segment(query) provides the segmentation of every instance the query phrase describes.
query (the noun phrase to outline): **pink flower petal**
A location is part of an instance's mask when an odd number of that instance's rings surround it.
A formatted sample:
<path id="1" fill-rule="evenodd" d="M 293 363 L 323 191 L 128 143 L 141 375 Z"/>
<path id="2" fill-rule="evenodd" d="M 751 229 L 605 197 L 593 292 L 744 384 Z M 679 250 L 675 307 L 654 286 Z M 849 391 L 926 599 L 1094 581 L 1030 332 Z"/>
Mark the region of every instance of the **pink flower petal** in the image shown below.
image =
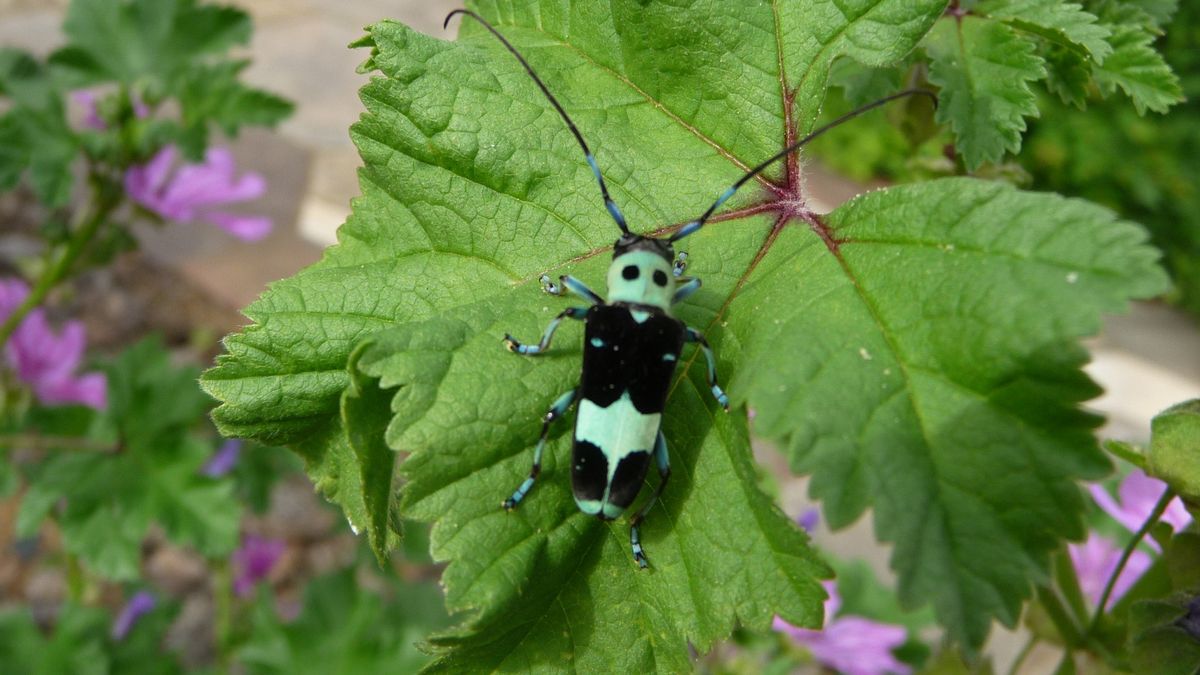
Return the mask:
<path id="1" fill-rule="evenodd" d="M 1140 470 L 1134 470 L 1119 484 L 1116 500 L 1101 486 L 1093 484 L 1088 488 L 1095 502 L 1115 520 L 1131 532 L 1136 532 L 1144 523 L 1167 488 L 1164 482 L 1149 476 Z M 1160 520 L 1169 524 L 1176 532 L 1191 524 L 1192 517 L 1177 497 L 1171 501 Z M 1148 545 L 1156 551 L 1160 550 L 1159 544 L 1147 538 Z"/>
<path id="2" fill-rule="evenodd" d="M 264 216 L 249 216 L 230 214 L 222 212 L 208 212 L 204 217 L 236 237 L 245 241 L 255 241 L 260 240 L 269 234 L 273 226 L 272 220 Z"/>
<path id="3" fill-rule="evenodd" d="M 772 625 L 775 630 L 788 634 L 799 644 L 807 648 L 816 660 L 828 667 L 849 675 L 884 675 L 889 673 L 905 675 L 911 672 L 911 668 L 896 658 L 891 651 L 907 641 L 907 630 L 901 626 L 886 624 L 855 616 L 846 616 L 827 621 L 826 628 L 820 631 L 797 628 L 776 617 Z"/>
<path id="4" fill-rule="evenodd" d="M 45 381 L 34 384 L 35 392 L 41 402 L 48 405 L 71 404 L 79 404 L 99 410 L 107 409 L 107 382 L 106 375 L 102 373 L 88 373 L 78 377 L 72 376 L 61 380 Z"/>
<path id="5" fill-rule="evenodd" d="M 250 241 L 263 238 L 270 232 L 272 224 L 269 218 L 258 216 L 244 216 L 212 211 L 210 207 L 262 197 L 266 190 L 266 181 L 260 173 L 248 172 L 236 179 L 233 155 L 227 148 L 209 148 L 202 164 L 186 164 L 178 168 L 168 181 L 167 176 L 170 162 L 174 160 L 176 153 L 173 147 L 169 147 L 170 155 L 167 147 L 146 165 L 132 168 L 126 173 L 126 190 L 135 201 L 164 218 L 180 221 L 207 219 L 239 238 Z"/>
<path id="6" fill-rule="evenodd" d="M 77 377 L 75 373 L 83 358 L 86 342 L 83 325 L 79 322 L 67 322 L 60 333 L 56 334 L 49 324 L 43 309 L 35 309 L 28 314 L 11 337 L 5 349 L 6 360 L 19 379 L 30 386 L 39 400 L 46 405 L 77 403 L 100 409 L 106 407 L 106 379 L 103 374 L 93 373 Z"/>
<path id="7" fill-rule="evenodd" d="M 163 217 L 173 217 L 164 211 L 169 210 L 161 197 L 160 192 L 167 183 L 168 176 L 178 154 L 177 149 L 172 144 L 164 147 L 146 164 L 131 167 L 127 170 L 124 180 L 125 190 L 132 200 Z"/>
<path id="8" fill-rule="evenodd" d="M 8 316 L 24 302 L 30 291 L 29 287 L 23 280 L 15 278 L 0 279 L 0 322 L 7 320 Z"/>
<path id="9" fill-rule="evenodd" d="M 1068 549 L 1082 592 L 1093 606 L 1098 603 L 1104 587 L 1115 570 L 1123 550 L 1109 539 L 1092 532 L 1084 544 L 1069 544 Z M 1149 567 L 1152 561 L 1150 556 L 1144 552 L 1135 550 L 1118 577 L 1109 601 L 1114 602 L 1124 595 Z"/>
<path id="10" fill-rule="evenodd" d="M 895 658 L 891 650 L 904 644 L 907 638 L 907 632 L 903 627 L 885 624 L 854 616 L 837 619 L 824 630 L 821 638 L 808 645 L 814 656 L 818 661 L 847 675 L 878 675 L 893 674 L 906 675 L 912 672 L 909 666 Z"/>
<path id="11" fill-rule="evenodd" d="M 40 381 L 61 380 L 75 371 L 81 361 L 84 347 L 82 331 L 82 325 L 77 322 L 69 322 L 61 335 L 56 335 L 48 322 L 44 310 L 36 309 L 28 314 L 11 337 L 7 347 L 7 354 L 10 365 L 20 379 L 30 384 L 36 384 Z"/>
<path id="12" fill-rule="evenodd" d="M 260 197 L 266 190 L 265 181 L 261 175 L 253 172 L 245 174 L 239 181 L 234 181 L 234 166 L 232 154 L 225 148 L 212 148 L 207 152 L 204 164 L 189 164 L 180 168 L 171 184 L 163 194 L 163 200 L 189 211 L 202 207 L 249 200 Z"/>

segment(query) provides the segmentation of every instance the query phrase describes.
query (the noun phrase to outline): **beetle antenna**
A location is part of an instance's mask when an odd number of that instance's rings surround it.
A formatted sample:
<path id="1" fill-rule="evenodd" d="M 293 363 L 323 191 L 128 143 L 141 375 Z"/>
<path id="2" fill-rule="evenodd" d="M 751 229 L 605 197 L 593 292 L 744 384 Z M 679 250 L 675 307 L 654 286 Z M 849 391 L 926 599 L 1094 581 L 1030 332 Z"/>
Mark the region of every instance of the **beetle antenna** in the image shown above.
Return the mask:
<path id="1" fill-rule="evenodd" d="M 445 29 L 451 18 L 458 14 L 469 16 L 481 24 L 498 39 L 519 62 L 537 85 L 564 121 L 585 153 L 587 161 L 599 184 L 606 208 L 622 232 L 626 234 L 630 233 L 624 216 L 610 196 L 604 179 L 593 155 L 582 135 L 563 107 L 515 46 L 510 42 L 491 24 L 475 12 L 465 9 L 455 9 L 447 15 L 444 22 Z"/>
<path id="2" fill-rule="evenodd" d="M 909 89 L 880 99 L 851 111 L 820 127 L 751 169 L 734 183 L 697 219 L 686 224 L 667 241 L 673 242 L 688 236 L 701 228 L 718 208 L 748 181 L 759 174 L 775 162 L 787 156 L 826 132 L 860 115 L 897 99 L 915 95 L 923 95 L 931 98 L 936 109 L 937 104 L 937 96 L 927 89 Z"/>

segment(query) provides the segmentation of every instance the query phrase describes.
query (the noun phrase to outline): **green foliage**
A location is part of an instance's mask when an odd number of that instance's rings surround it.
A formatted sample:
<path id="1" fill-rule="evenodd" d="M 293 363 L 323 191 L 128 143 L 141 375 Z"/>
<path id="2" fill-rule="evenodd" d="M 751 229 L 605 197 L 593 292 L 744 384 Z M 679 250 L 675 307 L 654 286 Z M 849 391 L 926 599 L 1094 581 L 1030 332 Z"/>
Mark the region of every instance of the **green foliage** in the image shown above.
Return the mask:
<path id="1" fill-rule="evenodd" d="M 1200 667 L 1200 599 L 1193 595 L 1180 594 L 1167 599 L 1144 601 L 1134 605 L 1131 615 L 1133 634 L 1131 641 L 1133 672 L 1163 675 L 1193 675 Z"/>
<path id="2" fill-rule="evenodd" d="M 69 42 L 50 56 L 50 63 L 73 88 L 113 81 L 137 93 L 151 106 L 171 97 L 179 102 L 181 120 L 168 131 L 194 158 L 202 155 L 210 122 L 232 136 L 243 125 L 273 125 L 291 114 L 292 104 L 277 96 L 243 84 L 236 79 L 248 62 L 230 59 L 226 54 L 231 48 L 247 44 L 251 33 L 250 17 L 242 10 L 229 6 L 200 4 L 193 0 L 75 0 L 70 4 L 64 27 Z"/>
<path id="3" fill-rule="evenodd" d="M 1163 481 L 1186 501 L 1200 506 L 1200 400 L 1192 400 L 1175 405 L 1156 416 L 1152 423 L 1152 437 L 1147 459 L 1147 472 Z"/>
<path id="4" fill-rule="evenodd" d="M 1007 153 L 1017 153 L 1029 119 L 1039 117 L 1039 104 L 1033 84 L 1040 82 L 1069 105 L 1083 108 L 1094 98 L 1107 98 L 1120 89 L 1132 102 L 1139 115 L 1148 110 L 1161 113 L 1184 99 L 1179 80 L 1152 44 L 1173 11 L 1171 3 L 1142 3 L 1102 0 L 1080 4 L 1055 0 L 986 0 L 948 11 L 921 43 L 924 54 L 910 58 L 900 74 L 889 68 L 878 74 L 856 62 L 847 63 L 838 83 L 855 104 L 867 102 L 859 94 L 862 82 L 920 82 L 925 79 L 939 89 L 938 121 L 951 127 L 956 151 L 960 154 L 966 169 L 973 172 L 1002 161 Z M 872 89 L 873 99 L 890 92 L 882 89 Z"/>
<path id="5" fill-rule="evenodd" d="M 1200 59 L 1194 46 L 1200 38 L 1200 8 L 1194 3 L 1185 3 L 1160 42 L 1166 59 L 1183 78 L 1182 85 L 1188 101 L 1161 117 L 1142 118 L 1126 107 L 1109 101 L 1093 104 L 1087 113 L 1068 110 L 1047 99 L 1042 104 L 1047 113 L 1033 128 L 1022 160 L 1038 186 L 1098 201 L 1148 226 L 1176 282 L 1175 300 L 1194 313 L 1200 313 L 1200 225 L 1200 164 L 1194 160 L 1200 153 L 1200 135 L 1195 133 L 1195 121 L 1200 111 Z"/>
<path id="6" fill-rule="evenodd" d="M 285 623 L 277 616 L 271 596 L 263 591 L 255 609 L 251 639 L 235 653 L 236 660 L 251 674 L 318 672 L 331 675 L 354 675 L 364 673 L 413 673 L 430 660 L 416 645 L 426 634 L 447 624 L 438 589 L 430 584 L 391 584 L 386 603 L 374 593 L 358 586 L 353 568 L 313 580 L 305 589 L 302 612 L 296 620 Z"/>
<path id="7" fill-rule="evenodd" d="M 1038 115 L 1035 97 L 1028 84 L 1045 76 L 1042 59 L 1035 54 L 1035 47 L 1005 24 L 971 17 L 955 21 L 940 21 L 930 35 L 926 48 L 931 58 L 929 80 L 940 88 L 937 120 L 952 126 L 957 140 L 957 148 L 963 155 L 968 168 L 975 169 L 985 161 L 996 161 L 1006 152 L 1014 152 L 1020 148 L 1021 133 L 1025 130 L 1024 118 Z"/>
<path id="8" fill-rule="evenodd" d="M 89 170 L 110 166 L 118 173 L 168 143 L 178 143 L 193 159 L 202 156 L 212 125 L 233 136 L 243 125 L 274 125 L 292 113 L 293 104 L 267 91 L 247 86 L 237 79 L 248 62 L 229 58 L 225 52 L 248 41 L 252 29 L 248 15 L 239 9 L 184 0 L 74 0 L 69 6 L 63 29 L 68 42 L 49 56 L 46 64 L 19 50 L 0 49 L 0 95 L 7 99 L 0 118 L 0 190 L 11 189 L 24 173 L 39 200 L 53 207 L 64 207 L 71 197 L 75 175 L 72 168 L 82 151 L 94 164 Z M 65 98 L 68 91 L 91 87 L 101 96 L 96 110 L 106 129 L 76 129 L 70 125 Z M 145 119 L 137 111 L 142 104 L 155 114 Z M 177 102 L 178 120 L 163 104 Z"/>
<path id="9" fill-rule="evenodd" d="M 201 382 L 221 403 L 213 416 L 225 434 L 293 446 L 319 489 L 383 550 L 401 516 L 431 523 L 434 560 L 448 562 L 442 583 L 461 626 L 434 639 L 440 670 L 567 667 L 616 671 L 688 669 L 688 642 L 703 652 L 737 625 L 764 630 L 777 613 L 795 625 L 818 625 L 824 568 L 797 530 L 757 487 L 743 405 L 756 408 L 755 432 L 780 442 L 798 471 L 810 473 L 831 524 L 842 527 L 873 507 L 878 536 L 893 543 L 903 605 L 931 604 L 954 638 L 976 648 L 994 619 L 1013 624 L 1033 578 L 1047 576 L 1050 552 L 1084 533 L 1077 479 L 1100 477 L 1109 467 L 1090 436 L 1096 420 L 1075 407 L 1098 391 L 1079 369 L 1085 355 L 1075 340 L 1098 329 L 1100 315 L 1161 291 L 1165 281 L 1140 230 L 1100 207 L 966 178 L 874 192 L 808 223 L 742 213 L 688 238 L 693 271 L 706 285 L 677 312 L 712 340 L 738 411 L 726 416 L 712 402 L 693 354 L 685 357 L 663 421 L 675 472 L 642 532 L 652 571 L 634 570 L 625 522 L 605 524 L 577 513 L 567 488 L 568 424 L 556 429 L 538 485 L 516 513 L 504 514 L 498 504 L 524 477 L 543 411 L 578 378 L 578 327 L 564 327 L 552 353 L 534 360 L 503 352 L 501 335 L 534 336 L 568 301 L 543 295 L 539 275 L 571 273 L 600 290 L 615 229 L 600 203 L 589 168 L 562 122 L 510 55 L 476 24 L 464 24 L 459 42 L 447 44 L 384 21 L 357 44 L 372 49 L 363 70 L 380 73 L 360 92 L 368 111 L 351 131 L 365 164 L 352 214 L 321 262 L 276 285 L 245 311 L 254 324 L 225 340 L 227 352 Z M 614 194 L 636 231 L 652 231 L 694 218 L 729 182 L 786 143 L 781 129 L 811 129 L 834 61 L 842 54 L 879 67 L 900 61 L 938 19 L 946 3 L 861 0 L 848 12 L 801 0 L 751 8 L 712 1 L 677 7 L 633 1 L 571 7 L 528 0 L 480 7 L 524 52 L 588 137 Z M 1017 34 L 1005 23 L 970 19 L 998 48 Z M 730 211 L 765 202 L 765 191 L 748 188 L 730 201 Z"/>
<path id="10" fill-rule="evenodd" d="M 0 116 L 0 190 L 10 190 L 26 172 L 30 185 L 39 199 L 50 206 L 62 206 L 69 200 L 72 182 L 71 165 L 78 150 L 77 142 L 66 121 L 64 102 L 59 92 L 51 86 L 47 69 L 29 54 L 4 47 L 0 52 L 0 95 L 8 98 L 12 106 Z"/>
<path id="11" fill-rule="evenodd" d="M 135 675 L 170 675 L 183 672 L 174 655 L 164 652 L 159 645 L 164 634 L 171 614 L 169 607 L 158 607 L 139 619 L 130 632 L 121 641 L 111 638 L 109 616 L 104 610 L 66 602 L 60 609 L 54 625 L 47 635 L 42 632 L 25 609 L 0 613 L 0 672 L 29 675 L 105 675 L 112 673 Z"/>
<path id="12" fill-rule="evenodd" d="M 74 451 L 56 450 L 44 463 L 32 469 L 33 479 L 22 500 L 17 529 L 22 536 L 35 535 L 45 517 L 53 514 L 61 529 L 64 548 L 98 574 L 114 580 L 131 580 L 138 576 L 142 542 L 151 523 L 158 523 L 172 542 L 193 547 L 211 557 L 226 556 L 235 548 L 241 509 L 233 497 L 232 482 L 204 477 L 198 472 L 212 453 L 212 444 L 191 436 L 211 402 L 195 387 L 196 369 L 172 366 L 167 353 L 156 340 L 145 340 L 126 351 L 105 367 L 109 384 L 109 408 L 101 414 L 85 411 L 37 410 L 31 416 L 31 426 L 56 437 L 77 431 L 95 444 Z"/>

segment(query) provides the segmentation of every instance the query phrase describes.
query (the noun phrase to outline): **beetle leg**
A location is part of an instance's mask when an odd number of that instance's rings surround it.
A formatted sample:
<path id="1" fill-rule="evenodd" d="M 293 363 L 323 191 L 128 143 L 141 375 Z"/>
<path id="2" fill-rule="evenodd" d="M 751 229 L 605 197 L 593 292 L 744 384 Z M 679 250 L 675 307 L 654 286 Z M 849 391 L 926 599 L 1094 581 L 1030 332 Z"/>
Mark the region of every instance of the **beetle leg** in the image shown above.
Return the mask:
<path id="1" fill-rule="evenodd" d="M 605 304 L 604 299 L 581 281 L 569 275 L 564 275 L 559 278 L 562 285 L 568 290 L 593 304 Z"/>
<path id="2" fill-rule="evenodd" d="M 676 304 L 680 302 L 695 293 L 701 286 L 701 280 L 698 278 L 681 278 L 682 283 L 676 287 L 676 290 L 671 300 L 671 304 Z"/>
<path id="3" fill-rule="evenodd" d="M 517 353 L 529 355 L 535 355 L 543 352 L 548 348 L 553 336 L 559 325 L 564 318 L 570 318 L 578 320 L 584 320 L 588 311 L 581 307 L 571 307 L 562 311 L 550 322 L 538 344 L 534 345 L 522 344 L 506 332 L 503 342 L 508 350 Z"/>
<path id="4" fill-rule="evenodd" d="M 660 476 L 660 482 L 650 498 L 638 512 L 631 521 L 630 538 L 634 558 L 640 568 L 647 568 L 647 561 L 640 540 L 639 526 L 647 513 L 661 495 L 670 477 L 670 467 L 666 441 L 660 428 L 655 445 L 654 456 Z"/>
<path id="5" fill-rule="evenodd" d="M 551 423 L 563 416 L 576 399 L 579 389 L 575 388 L 560 396 L 552 405 L 543 418 L 542 431 L 534 452 L 534 460 L 529 475 L 512 495 L 502 502 L 502 506 L 506 511 L 510 511 L 516 507 L 532 487 L 540 471 L 541 459 Z"/>
<path id="6" fill-rule="evenodd" d="M 706 377 L 712 393 L 717 402 L 727 411 L 729 410 L 729 399 L 719 385 L 716 370 L 715 358 L 712 350 L 702 333 L 689 327 L 686 330 L 686 341 L 698 343 L 704 353 L 707 363 Z"/>

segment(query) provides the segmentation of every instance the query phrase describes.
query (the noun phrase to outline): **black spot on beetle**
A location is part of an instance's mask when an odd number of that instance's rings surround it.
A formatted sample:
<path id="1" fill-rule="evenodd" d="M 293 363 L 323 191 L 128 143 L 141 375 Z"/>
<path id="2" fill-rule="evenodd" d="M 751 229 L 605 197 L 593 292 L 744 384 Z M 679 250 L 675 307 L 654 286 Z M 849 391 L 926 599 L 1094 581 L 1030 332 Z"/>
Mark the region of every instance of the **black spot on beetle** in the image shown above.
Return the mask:
<path id="1" fill-rule="evenodd" d="M 607 481 L 608 467 L 607 459 L 600 448 L 588 441 L 576 439 L 573 445 L 572 470 L 572 482 L 574 495 L 579 499 L 592 500 L 600 500 L 603 496 Z"/>
<path id="2" fill-rule="evenodd" d="M 665 287 L 668 281 L 667 276 L 662 270 L 656 270 L 653 275 L 653 280 L 655 284 L 661 287 Z"/>
<path id="3" fill-rule="evenodd" d="M 627 280 L 634 280 L 638 278 L 639 274 L 639 269 L 634 265 L 628 265 L 623 268 L 622 273 L 623 278 Z"/>
<path id="4" fill-rule="evenodd" d="M 640 450 L 628 453 L 618 464 L 613 477 L 608 502 L 623 509 L 630 506 L 641 489 L 650 461 L 650 453 L 644 450 Z"/>

